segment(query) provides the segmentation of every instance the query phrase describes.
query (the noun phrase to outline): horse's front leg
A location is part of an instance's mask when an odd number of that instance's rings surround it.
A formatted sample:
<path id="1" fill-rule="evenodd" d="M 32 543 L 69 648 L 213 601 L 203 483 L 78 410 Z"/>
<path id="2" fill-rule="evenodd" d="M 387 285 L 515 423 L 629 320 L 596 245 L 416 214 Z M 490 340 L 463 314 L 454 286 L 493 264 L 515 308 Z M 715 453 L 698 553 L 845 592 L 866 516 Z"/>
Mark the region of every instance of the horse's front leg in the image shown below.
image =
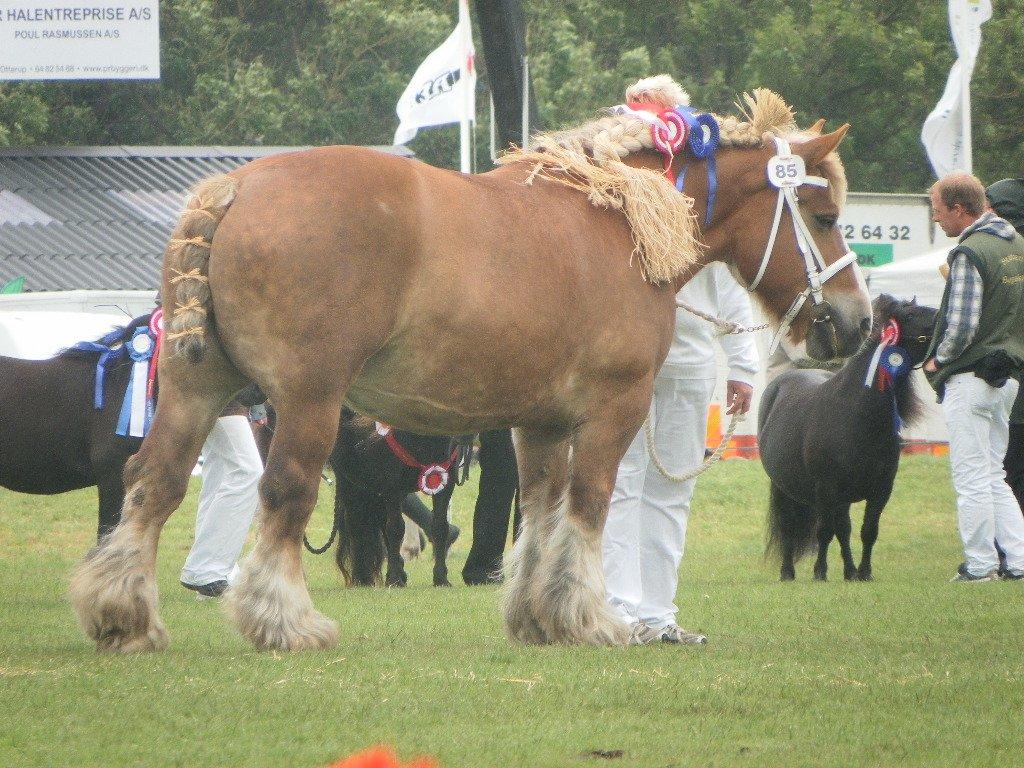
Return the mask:
<path id="1" fill-rule="evenodd" d="M 649 393 L 634 391 L 630 396 L 605 404 L 599 417 L 578 428 L 575 437 L 566 498 L 558 505 L 566 511 L 556 519 L 554 529 L 543 543 L 541 558 L 531 589 L 534 614 L 549 641 L 568 644 L 625 645 L 628 639 L 628 626 L 613 611 L 607 599 L 602 566 L 602 534 L 620 461 L 641 425 L 650 405 Z"/>
<path id="2" fill-rule="evenodd" d="M 434 555 L 433 576 L 433 586 L 451 586 L 449 581 L 446 560 L 450 542 L 449 506 L 455 483 L 452 479 L 447 486 L 432 498 L 433 513 L 432 526 L 432 535 Z"/>
<path id="3" fill-rule="evenodd" d="M 857 580 L 857 567 L 854 561 L 850 542 L 852 527 L 849 502 L 837 506 L 835 522 L 836 537 L 839 543 L 844 566 L 844 580 L 849 581 Z"/>
<path id="4" fill-rule="evenodd" d="M 861 562 L 856 574 L 856 578 L 862 581 L 872 581 L 872 555 L 873 547 L 878 538 L 880 516 L 888 501 L 891 493 L 892 487 L 891 482 L 882 494 L 867 501 L 861 530 L 862 552 Z"/>
<path id="5" fill-rule="evenodd" d="M 511 639 L 527 643 L 544 643 L 550 641 L 538 620 L 533 588 L 545 541 L 550 537 L 563 511 L 568 480 L 568 439 L 553 439 L 548 435 L 514 428 L 513 435 L 520 479 L 521 506 L 523 515 L 521 531 L 512 549 L 504 559 L 501 598 L 501 605 L 506 632 Z"/>
<path id="6" fill-rule="evenodd" d="M 401 502 L 388 503 L 384 525 L 384 537 L 386 549 L 387 569 L 385 580 L 385 586 L 407 587 L 408 578 L 401 553 L 402 545 L 405 536 L 406 524 L 401 509 Z"/>

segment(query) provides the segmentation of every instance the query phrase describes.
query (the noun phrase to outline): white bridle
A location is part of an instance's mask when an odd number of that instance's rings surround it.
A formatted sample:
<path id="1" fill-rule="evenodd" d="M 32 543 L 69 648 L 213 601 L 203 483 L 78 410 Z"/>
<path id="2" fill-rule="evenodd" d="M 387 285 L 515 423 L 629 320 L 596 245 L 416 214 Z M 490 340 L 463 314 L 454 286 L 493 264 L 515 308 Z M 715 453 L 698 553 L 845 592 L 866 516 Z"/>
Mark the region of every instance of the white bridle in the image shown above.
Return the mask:
<path id="1" fill-rule="evenodd" d="M 780 326 L 769 346 L 769 355 L 775 351 L 809 297 L 815 306 L 826 304 L 822 296 L 822 285 L 847 266 L 856 265 L 857 255 L 850 251 L 831 265 L 827 265 L 799 210 L 796 189 L 805 184 L 820 187 L 828 187 L 828 180 L 822 177 L 807 175 L 802 158 L 792 154 L 789 144 L 785 139 L 774 137 L 778 153 L 769 162 L 767 168 L 769 182 L 778 189 L 778 197 L 771 231 L 760 267 L 748 289 L 753 292 L 764 276 L 779 231 L 784 204 L 789 209 L 793 223 L 796 241 L 805 264 L 808 287 L 798 295 L 780 322 Z"/>

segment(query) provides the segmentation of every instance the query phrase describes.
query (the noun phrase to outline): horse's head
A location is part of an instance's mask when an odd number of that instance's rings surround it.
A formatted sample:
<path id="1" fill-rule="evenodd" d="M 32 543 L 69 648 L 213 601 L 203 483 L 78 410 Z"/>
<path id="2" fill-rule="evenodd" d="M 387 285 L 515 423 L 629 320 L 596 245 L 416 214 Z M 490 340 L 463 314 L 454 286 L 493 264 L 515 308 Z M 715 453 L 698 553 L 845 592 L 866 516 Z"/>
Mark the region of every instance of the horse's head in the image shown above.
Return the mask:
<path id="1" fill-rule="evenodd" d="M 707 163 L 698 163 L 687 176 L 685 190 L 695 198 L 695 210 L 704 225 L 702 232 L 709 258 L 729 262 L 740 281 L 756 293 L 767 311 L 777 319 L 794 344 L 806 343 L 806 354 L 820 361 L 852 355 L 872 328 L 870 300 L 854 255 L 849 252 L 837 224 L 847 191 L 844 170 L 835 151 L 848 130 L 847 124 L 832 133 L 820 135 L 822 121 L 806 131 L 799 131 L 791 124 L 792 114 L 779 96 L 761 89 L 748 102 L 751 108 L 749 123 L 723 118 L 721 148 L 717 158 L 717 194 L 709 225 L 705 220 L 708 192 Z"/>
<path id="2" fill-rule="evenodd" d="M 836 223 L 846 195 L 846 179 L 836 151 L 848 126 L 822 137 L 820 123 L 804 133 L 796 128 L 792 110 L 777 94 L 762 88 L 745 97 L 748 111 L 743 117 L 718 118 L 689 109 L 689 96 L 666 74 L 642 80 L 626 90 L 626 103 L 612 108 L 607 116 L 578 128 L 534 137 L 532 150 L 509 153 L 501 163 L 526 162 L 535 165 L 527 184 L 538 174 L 585 192 L 593 205 L 623 210 L 631 230 L 641 272 L 648 283 L 672 283 L 677 290 L 711 259 L 729 262 L 740 280 L 756 293 L 793 341 L 818 360 L 853 355 L 871 328 L 870 302 L 854 256 L 847 248 Z M 669 184 L 651 183 L 651 171 L 667 176 Z"/>
<path id="3" fill-rule="evenodd" d="M 874 313 L 874 323 L 876 331 L 873 335 L 878 336 L 892 322 L 897 326 L 899 334 L 898 345 L 906 350 L 912 365 L 919 365 L 924 361 L 932 339 L 938 309 L 932 307 L 918 305 L 916 299 L 902 300 L 883 293 L 872 301 Z"/>

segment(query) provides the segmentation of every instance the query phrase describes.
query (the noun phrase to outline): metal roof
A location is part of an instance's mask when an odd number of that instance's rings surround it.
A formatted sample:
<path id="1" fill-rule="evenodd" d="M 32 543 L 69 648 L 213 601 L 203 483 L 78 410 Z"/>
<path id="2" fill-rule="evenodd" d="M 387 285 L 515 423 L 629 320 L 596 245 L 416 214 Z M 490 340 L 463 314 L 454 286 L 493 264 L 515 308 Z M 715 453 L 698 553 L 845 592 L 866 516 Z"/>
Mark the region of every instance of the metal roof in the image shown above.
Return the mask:
<path id="1" fill-rule="evenodd" d="M 206 176 L 231 170 L 255 158 L 304 148 L 300 147 L 134 147 L 119 146 L 0 149 L 0 284 L 24 275 L 26 290 L 116 289 L 121 290 L 144 290 L 157 288 L 164 247 L 181 210 L 188 189 Z M 395 154 L 411 154 L 405 147 L 374 147 Z"/>

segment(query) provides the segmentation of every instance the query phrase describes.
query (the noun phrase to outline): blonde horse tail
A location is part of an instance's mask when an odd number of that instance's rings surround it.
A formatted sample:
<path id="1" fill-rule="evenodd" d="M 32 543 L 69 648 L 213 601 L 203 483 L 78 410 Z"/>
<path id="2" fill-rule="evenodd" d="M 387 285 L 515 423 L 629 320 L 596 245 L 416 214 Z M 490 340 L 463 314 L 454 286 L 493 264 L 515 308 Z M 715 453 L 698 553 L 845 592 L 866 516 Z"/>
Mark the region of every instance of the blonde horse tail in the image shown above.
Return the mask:
<path id="1" fill-rule="evenodd" d="M 174 344 L 173 351 L 193 363 L 201 362 L 207 346 L 206 332 L 212 321 L 211 295 L 208 277 L 210 251 L 215 231 L 235 197 L 238 181 L 225 173 L 204 180 L 195 186 L 169 242 L 164 263 L 174 290 L 172 310 L 166 340 Z"/>

